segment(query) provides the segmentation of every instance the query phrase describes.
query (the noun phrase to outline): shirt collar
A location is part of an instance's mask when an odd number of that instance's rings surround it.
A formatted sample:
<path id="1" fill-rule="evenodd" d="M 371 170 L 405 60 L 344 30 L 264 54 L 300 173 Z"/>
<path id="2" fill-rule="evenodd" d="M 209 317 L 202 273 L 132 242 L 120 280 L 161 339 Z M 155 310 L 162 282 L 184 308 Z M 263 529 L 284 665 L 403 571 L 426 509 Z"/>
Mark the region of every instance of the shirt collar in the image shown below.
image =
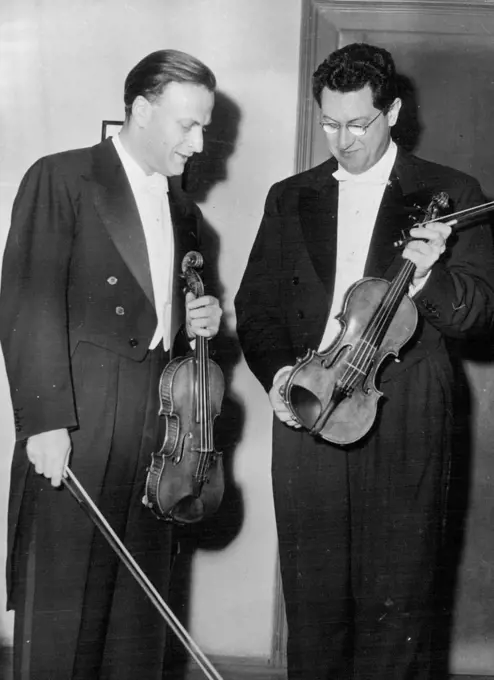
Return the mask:
<path id="1" fill-rule="evenodd" d="M 388 180 L 397 155 L 397 144 L 391 139 L 386 151 L 376 164 L 364 172 L 359 174 L 351 174 L 338 164 L 338 168 L 332 175 L 339 181 L 345 181 L 357 183 L 372 184 L 386 184 Z"/>
<path id="2" fill-rule="evenodd" d="M 168 191 L 168 185 L 167 178 L 159 173 L 154 173 L 148 176 L 141 167 L 125 148 L 123 145 L 119 135 L 112 136 L 112 140 L 121 161 L 130 183 L 133 188 L 137 187 L 157 193 L 162 194 Z"/>

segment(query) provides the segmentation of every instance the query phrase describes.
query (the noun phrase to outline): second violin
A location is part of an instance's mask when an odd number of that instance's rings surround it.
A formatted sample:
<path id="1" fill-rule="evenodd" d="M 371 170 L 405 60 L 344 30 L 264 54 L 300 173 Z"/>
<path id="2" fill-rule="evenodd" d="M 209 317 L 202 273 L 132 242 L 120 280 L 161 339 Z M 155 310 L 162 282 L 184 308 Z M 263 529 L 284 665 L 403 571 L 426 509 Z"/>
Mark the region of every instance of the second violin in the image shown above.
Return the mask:
<path id="1" fill-rule="evenodd" d="M 158 518 L 182 524 L 194 524 L 213 514 L 220 505 L 224 490 L 224 476 L 222 454 L 215 450 L 213 436 L 214 421 L 220 412 L 224 391 L 224 376 L 219 366 L 209 358 L 208 340 L 198 335 L 193 355 L 173 359 L 165 368 L 160 379 L 160 408 L 159 415 L 165 427 L 165 433 L 161 449 L 152 455 L 152 461 L 148 472 L 143 503 L 152 510 Z M 204 295 L 203 283 L 197 271 L 203 264 L 202 254 L 191 250 L 182 260 L 182 272 L 189 290 L 197 297 Z"/>

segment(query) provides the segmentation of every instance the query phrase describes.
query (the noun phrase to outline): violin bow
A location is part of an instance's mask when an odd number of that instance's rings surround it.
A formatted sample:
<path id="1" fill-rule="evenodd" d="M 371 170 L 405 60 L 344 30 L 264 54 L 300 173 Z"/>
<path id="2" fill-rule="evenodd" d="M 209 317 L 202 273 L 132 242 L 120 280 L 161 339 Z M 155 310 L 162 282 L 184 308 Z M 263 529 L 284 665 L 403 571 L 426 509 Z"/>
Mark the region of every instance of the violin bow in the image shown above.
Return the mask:
<path id="1" fill-rule="evenodd" d="M 71 469 L 67 465 L 65 472 L 67 476 L 63 478 L 63 483 L 107 540 L 110 545 L 148 596 L 153 604 L 196 662 L 208 680 L 223 680 L 211 663 L 191 637 L 145 574 L 86 491 Z"/>
<path id="2" fill-rule="evenodd" d="M 411 228 L 426 226 L 432 223 L 441 221 L 447 224 L 453 228 L 456 227 L 459 229 L 474 225 L 460 224 L 465 220 L 494 210 L 494 200 L 480 205 L 468 208 L 446 215 L 441 216 L 415 224 L 407 230 L 408 232 Z M 409 242 L 409 240 L 413 240 L 409 235 L 407 236 L 404 230 L 403 235 L 403 239 L 397 241 L 392 244 L 396 247 L 399 247 Z"/>

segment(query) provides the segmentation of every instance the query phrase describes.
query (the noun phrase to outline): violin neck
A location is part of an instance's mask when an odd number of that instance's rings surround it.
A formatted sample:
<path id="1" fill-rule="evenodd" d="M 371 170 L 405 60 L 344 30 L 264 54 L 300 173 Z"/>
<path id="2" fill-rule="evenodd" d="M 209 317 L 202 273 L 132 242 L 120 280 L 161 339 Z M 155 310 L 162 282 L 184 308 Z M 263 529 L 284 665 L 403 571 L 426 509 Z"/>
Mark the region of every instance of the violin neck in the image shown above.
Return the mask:
<path id="1" fill-rule="evenodd" d="M 404 260 L 404 261 L 399 271 L 392 281 L 388 291 L 383 300 L 383 304 L 397 305 L 393 312 L 393 315 L 403 297 L 408 291 L 416 270 L 416 265 L 409 260 Z"/>
<path id="2" fill-rule="evenodd" d="M 196 336 L 196 342 L 195 353 L 198 364 L 207 363 L 209 359 L 208 341 L 205 337 L 201 336 Z"/>
<path id="3" fill-rule="evenodd" d="M 416 269 L 416 265 L 409 260 L 405 260 L 399 271 L 391 283 L 387 291 L 368 325 L 362 339 L 369 344 L 380 346 L 395 315 L 404 296 L 408 291 Z"/>
<path id="4" fill-rule="evenodd" d="M 202 336 L 196 336 L 196 346 L 195 350 L 197 370 L 197 419 L 201 426 L 201 451 L 209 451 L 213 450 L 213 437 L 212 416 L 210 386 L 209 363 L 209 355 L 208 340 Z"/>

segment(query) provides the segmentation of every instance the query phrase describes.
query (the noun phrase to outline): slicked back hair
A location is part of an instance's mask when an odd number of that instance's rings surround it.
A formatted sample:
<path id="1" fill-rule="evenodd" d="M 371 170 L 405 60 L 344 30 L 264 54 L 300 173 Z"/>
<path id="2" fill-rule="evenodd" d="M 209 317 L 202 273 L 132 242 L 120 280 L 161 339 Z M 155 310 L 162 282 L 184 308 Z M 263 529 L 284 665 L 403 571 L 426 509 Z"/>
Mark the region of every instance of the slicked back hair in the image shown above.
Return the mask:
<path id="1" fill-rule="evenodd" d="M 203 63 L 189 54 L 176 50 L 160 50 L 152 53 L 143 58 L 129 73 L 125 81 L 124 94 L 125 113 L 127 118 L 131 115 L 132 105 L 137 96 L 142 96 L 152 102 L 160 96 L 167 85 L 172 82 L 188 83 L 203 86 L 212 92 L 216 89 L 216 79 L 212 71 Z"/>
<path id="2" fill-rule="evenodd" d="M 357 91 L 369 84 L 373 94 L 373 101 L 375 108 L 386 112 L 398 95 L 398 84 L 395 66 L 392 56 L 388 51 L 382 48 L 363 43 L 354 43 L 337 50 L 329 55 L 319 66 L 312 76 L 313 94 L 320 107 L 321 103 L 322 93 L 324 88 L 343 93 Z"/>

